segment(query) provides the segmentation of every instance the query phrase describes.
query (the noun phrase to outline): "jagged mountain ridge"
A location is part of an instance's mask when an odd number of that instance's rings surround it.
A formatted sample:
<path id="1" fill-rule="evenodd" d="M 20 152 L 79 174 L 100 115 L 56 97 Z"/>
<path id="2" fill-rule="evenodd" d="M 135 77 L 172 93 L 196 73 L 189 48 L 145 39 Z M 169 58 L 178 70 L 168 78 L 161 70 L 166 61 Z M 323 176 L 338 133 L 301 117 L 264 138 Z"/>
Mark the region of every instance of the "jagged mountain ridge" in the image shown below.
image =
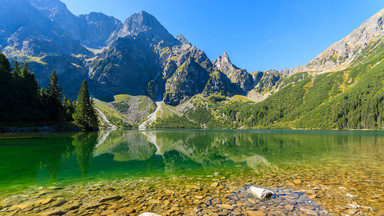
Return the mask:
<path id="1" fill-rule="evenodd" d="M 44 86 L 48 80 L 48 76 L 54 68 L 57 71 L 65 94 L 70 97 L 74 97 L 81 81 L 84 77 L 89 80 L 91 91 L 95 97 L 109 101 L 115 94 L 148 95 L 148 88 L 152 89 L 155 99 L 160 100 L 164 98 L 166 103 L 176 105 L 187 100 L 196 93 L 203 93 L 207 95 L 218 94 L 229 96 L 237 94 L 245 94 L 258 84 L 245 69 L 226 70 L 229 68 L 220 68 L 209 59 L 204 52 L 191 44 L 184 36 L 180 35 L 176 38 L 170 34 L 167 30 L 155 17 L 144 11 L 132 15 L 123 23 L 115 18 L 99 13 L 92 13 L 84 15 L 76 16 L 69 11 L 65 4 L 58 0 L 0 0 L 1 17 L 8 22 L 0 24 L 0 49 L 12 60 L 25 61 L 29 62 L 31 69 L 35 72 L 39 83 Z M 171 82 L 181 77 L 175 72 L 182 71 L 180 67 L 192 68 L 201 67 L 197 70 L 183 71 L 188 73 L 183 82 Z M 201 80 L 197 77 L 198 82 L 191 82 L 190 77 L 203 75 Z M 202 71 L 197 74 L 192 74 L 196 71 Z M 231 64 L 228 56 L 227 63 Z"/>
<path id="2" fill-rule="evenodd" d="M 1 0 L 1 10 L 0 16 L 5 21 L 0 26 L 0 47 L 7 56 L 13 60 L 28 61 L 38 80 L 43 86 L 47 82 L 47 78 L 53 69 L 57 70 L 65 95 L 75 97 L 81 79 L 88 78 L 93 96 L 107 101 L 117 94 L 150 95 L 156 100 L 163 100 L 168 104 L 176 105 L 188 100 L 195 94 L 232 96 L 237 94 L 248 95 L 256 95 L 256 101 L 260 101 L 291 83 L 282 81 L 294 74 L 303 71 L 315 71 L 326 72 L 322 65 L 328 65 L 336 70 L 339 66 L 346 67 L 360 57 L 369 48 L 367 55 L 379 47 L 382 33 L 381 22 L 383 15 L 381 11 L 365 23 L 344 40 L 344 44 L 356 45 L 360 49 L 352 55 L 349 49 L 339 49 L 342 42 L 337 43 L 306 66 L 278 71 L 274 70 L 250 73 L 237 67 L 231 62 L 227 53 L 212 62 L 203 51 L 195 47 L 182 34 L 175 39 L 155 17 L 144 11 L 135 14 L 128 18 L 124 23 L 112 17 L 99 13 L 93 13 L 77 16 L 73 15 L 60 0 Z M 334 59 L 324 53 L 348 53 L 348 58 L 344 56 L 344 62 L 332 64 L 326 63 Z"/>
<path id="3" fill-rule="evenodd" d="M 328 72 L 333 72 L 343 70 L 353 65 L 357 65 L 362 63 L 358 57 L 366 58 L 369 54 L 374 52 L 383 45 L 382 40 L 384 37 L 384 8 L 378 12 L 341 40 L 335 43 L 311 61 L 306 66 L 301 66 L 291 69 L 293 73 L 306 71 L 311 72 L 316 74 Z"/>

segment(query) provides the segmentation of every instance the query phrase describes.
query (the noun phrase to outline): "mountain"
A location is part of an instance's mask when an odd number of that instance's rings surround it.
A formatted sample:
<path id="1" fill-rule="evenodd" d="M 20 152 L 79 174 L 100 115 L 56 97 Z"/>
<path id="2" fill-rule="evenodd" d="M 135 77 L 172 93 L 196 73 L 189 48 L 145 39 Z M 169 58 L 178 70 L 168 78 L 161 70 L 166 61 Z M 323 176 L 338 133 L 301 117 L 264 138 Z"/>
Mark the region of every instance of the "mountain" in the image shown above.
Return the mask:
<path id="1" fill-rule="evenodd" d="M 370 129 L 383 127 L 384 118 L 382 113 L 383 99 L 382 79 L 384 48 L 382 40 L 384 35 L 383 24 L 384 10 L 379 12 L 350 34 L 326 50 L 306 65 L 290 69 L 249 72 L 234 65 L 226 52 L 215 61 L 210 60 L 203 50 L 198 49 L 182 35 L 175 37 L 152 15 L 144 11 L 132 15 L 123 22 L 101 13 L 93 13 L 76 16 L 59 0 L 0 0 L 0 48 L 9 59 L 29 62 L 31 70 L 34 71 L 40 85 L 45 86 L 53 69 L 57 71 L 64 94 L 69 97 L 75 97 L 82 80 L 87 79 L 93 97 L 103 101 L 97 101 L 100 112 L 111 112 L 103 114 L 108 124 L 123 125 L 136 125 L 145 120 L 151 111 L 155 109 L 153 101 L 163 101 L 165 104 L 159 108 L 159 115 L 152 127 L 242 128 L 345 128 Z M 129 101 L 120 102 L 115 100 L 115 95 L 131 95 Z M 132 110 L 141 115 L 129 116 Z"/>
<path id="2" fill-rule="evenodd" d="M 65 31 L 68 36 L 84 45 L 88 47 L 97 48 L 104 47 L 112 32 L 114 32 L 121 23 L 118 19 L 105 15 L 102 13 L 97 13 L 93 12 L 89 14 L 84 15 L 76 16 L 69 11 L 65 4 L 58 0 L 28 0 L 31 4 L 47 17 L 54 25 L 59 27 Z"/>
<path id="3" fill-rule="evenodd" d="M 360 64 L 362 59 L 366 57 L 382 46 L 382 40 L 384 36 L 384 8 L 366 21 L 359 27 L 341 40 L 335 43 L 306 65 L 303 67 L 297 68 L 296 71 L 307 71 L 316 73 L 333 72 L 343 70 L 353 65 Z"/>
<path id="4" fill-rule="evenodd" d="M 173 107 L 164 107 L 153 127 L 182 127 L 186 125 L 201 128 L 276 128 L 295 129 L 299 128 L 306 129 L 384 129 L 384 62 L 384 48 L 382 40 L 384 34 L 383 23 L 384 10 L 381 10 L 357 29 L 340 41 L 333 45 L 305 66 L 295 68 L 278 72 L 274 70 L 263 72 L 256 72 L 250 73 L 255 77 L 259 77 L 258 82 L 254 89 L 248 92 L 248 98 L 236 96 L 231 98 L 207 97 L 200 95 L 195 96 L 181 106 Z M 240 70 L 231 64 L 227 55 L 223 55 L 214 64 L 229 76 Z M 236 78 L 231 81 L 236 82 Z M 258 102 L 251 101 L 250 98 Z"/>
<path id="5" fill-rule="evenodd" d="M 35 73 L 40 85 L 45 86 L 48 76 L 54 68 L 57 72 L 64 94 L 74 98 L 81 82 L 85 77 L 89 82 L 91 91 L 94 97 L 108 101 L 113 101 L 113 96 L 119 94 L 142 95 L 152 95 L 153 99 L 163 100 L 168 104 L 177 105 L 186 101 L 196 94 L 232 96 L 238 94 L 245 95 L 256 86 L 257 82 L 252 75 L 245 70 L 237 68 L 231 63 L 226 53 L 220 64 L 218 59 L 214 64 L 203 51 L 195 47 L 182 35 L 174 37 L 167 30 L 155 17 L 144 11 L 134 14 L 126 19 L 124 23 L 112 17 L 99 13 L 92 13 L 84 15 L 76 16 L 69 11 L 65 4 L 58 0 L 0 0 L 3 19 L 7 21 L 2 24 L 0 35 L 0 47 L 10 60 L 28 61 L 31 68 Z"/>
<path id="6" fill-rule="evenodd" d="M 243 69 L 237 68 L 230 60 L 228 55 L 225 51 L 224 54 L 221 56 L 216 60 L 215 59 L 214 65 L 228 77 L 231 81 L 231 82 L 235 83 L 245 92 L 246 92 L 253 89 L 255 81 L 253 79 L 252 75 L 245 70 Z"/>

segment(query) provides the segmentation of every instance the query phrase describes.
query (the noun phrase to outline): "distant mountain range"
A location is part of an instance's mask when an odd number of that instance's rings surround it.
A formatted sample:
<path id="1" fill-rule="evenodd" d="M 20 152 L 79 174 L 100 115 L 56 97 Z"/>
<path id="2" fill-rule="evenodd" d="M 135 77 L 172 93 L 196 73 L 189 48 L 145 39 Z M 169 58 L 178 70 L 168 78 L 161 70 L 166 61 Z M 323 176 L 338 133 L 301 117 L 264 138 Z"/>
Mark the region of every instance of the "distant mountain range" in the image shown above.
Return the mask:
<path id="1" fill-rule="evenodd" d="M 379 12 L 346 37 L 333 45 L 305 66 L 299 66 L 291 69 L 250 72 L 232 65 L 227 52 L 214 61 L 210 60 L 203 51 L 194 46 L 182 35 L 175 37 L 153 16 L 144 11 L 132 15 L 124 23 L 113 17 L 98 13 L 76 16 L 69 11 L 65 4 L 58 0 L 0 0 L 0 49 L 10 60 L 27 61 L 42 87 L 46 84 L 50 73 L 55 69 L 58 74 L 61 86 L 65 95 L 74 98 L 83 79 L 87 79 L 93 96 L 98 99 L 112 103 L 104 106 L 112 107 L 115 95 L 124 94 L 135 96 L 145 95 L 156 101 L 164 101 L 168 111 L 160 111 L 158 122 L 153 123 L 158 127 L 168 125 L 170 118 L 180 126 L 186 123 L 200 128 L 209 127 L 249 128 L 268 127 L 311 128 L 381 128 L 381 85 L 384 27 L 384 10 Z M 357 105 L 350 105 L 342 98 L 356 97 Z M 368 106 L 374 98 L 379 101 L 375 111 Z M 368 114 L 374 112 L 372 119 L 362 123 Z M 200 119 L 197 114 L 207 114 L 204 119 Z M 370 91 L 366 96 L 360 92 Z M 357 115 L 361 116 L 357 120 L 352 118 Z M 122 103 L 129 104 L 129 100 Z"/>
<path id="2" fill-rule="evenodd" d="M 214 62 L 209 59 L 203 51 L 190 44 L 187 39 L 180 35 L 175 38 L 149 13 L 142 11 L 129 17 L 124 23 L 115 18 L 99 13 L 92 13 L 85 15 L 75 16 L 67 8 L 65 4 L 58 0 L 0 0 L 0 17 L 2 21 L 0 25 L 0 48 L 11 60 L 28 61 L 40 84 L 44 85 L 53 69 L 57 70 L 65 94 L 71 97 L 75 96 L 81 79 L 87 78 L 90 82 L 91 91 L 97 98 L 108 100 L 117 94 L 123 94 L 139 95 L 148 94 L 148 86 L 154 90 L 153 95 L 154 99 L 164 99 L 167 104 L 176 105 L 187 100 L 193 95 L 201 93 L 208 95 L 220 93 L 227 96 L 238 94 L 245 95 L 257 85 L 265 73 L 252 74 L 243 69 L 239 69 L 231 63 L 226 53 Z"/>

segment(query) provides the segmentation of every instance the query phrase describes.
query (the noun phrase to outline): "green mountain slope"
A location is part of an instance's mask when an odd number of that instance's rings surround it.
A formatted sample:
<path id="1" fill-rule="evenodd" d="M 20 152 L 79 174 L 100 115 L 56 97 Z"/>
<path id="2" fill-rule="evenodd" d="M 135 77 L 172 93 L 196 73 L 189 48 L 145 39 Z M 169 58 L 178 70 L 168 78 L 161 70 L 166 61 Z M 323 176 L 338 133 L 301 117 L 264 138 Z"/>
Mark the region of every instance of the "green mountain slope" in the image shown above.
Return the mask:
<path id="1" fill-rule="evenodd" d="M 336 72 L 325 73 L 311 77 L 306 73 L 298 73 L 287 77 L 277 84 L 276 88 L 285 83 L 290 83 L 265 100 L 259 103 L 248 102 L 224 98 L 218 100 L 218 96 L 205 97 L 201 96 L 195 97 L 185 104 L 177 107 L 189 119 L 199 123 L 201 127 L 214 128 L 293 128 L 316 129 L 380 129 L 384 127 L 384 62 L 384 48 L 379 46 L 363 60 L 357 59 L 350 68 Z"/>

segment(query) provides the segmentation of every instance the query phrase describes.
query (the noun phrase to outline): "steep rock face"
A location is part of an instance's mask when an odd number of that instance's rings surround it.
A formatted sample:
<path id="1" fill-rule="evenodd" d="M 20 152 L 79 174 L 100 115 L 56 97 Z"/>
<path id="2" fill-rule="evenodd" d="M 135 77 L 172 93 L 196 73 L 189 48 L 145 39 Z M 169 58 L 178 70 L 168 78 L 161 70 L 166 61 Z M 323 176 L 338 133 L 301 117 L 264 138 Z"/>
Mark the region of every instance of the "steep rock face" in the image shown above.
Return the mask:
<path id="1" fill-rule="evenodd" d="M 246 70 L 238 68 L 230 61 L 228 54 L 225 51 L 222 57 L 221 55 L 214 63 L 215 66 L 229 78 L 232 82 L 237 84 L 244 92 L 251 90 L 254 86 L 252 75 L 249 74 Z"/>
<path id="2" fill-rule="evenodd" d="M 128 37 L 124 38 L 119 38 L 107 49 L 95 58 L 88 60 L 87 65 L 90 69 L 88 75 L 92 82 L 92 85 L 98 98 L 107 98 L 120 93 L 128 93 L 134 95 L 145 94 L 147 85 L 150 81 L 155 79 L 156 72 L 161 70 L 159 65 L 157 56 L 150 48 L 143 46 L 132 38 Z"/>
<path id="3" fill-rule="evenodd" d="M 0 0 L 0 8 L 1 10 L 0 17 L 2 21 L 0 25 L 0 35 L 2 43 L 1 45 L 3 49 L 10 47 L 4 51 L 6 54 L 16 50 L 21 51 L 24 55 L 33 56 L 42 56 L 42 53 L 72 53 L 86 51 L 80 47 L 80 44 L 68 37 L 64 30 L 54 24 L 42 13 L 25 0 Z"/>
<path id="4" fill-rule="evenodd" d="M 65 96 L 75 97 L 81 81 L 86 78 L 93 96 L 105 100 L 112 100 L 112 96 L 117 94 L 148 95 L 152 98 L 160 100 L 166 95 L 165 103 L 178 104 L 186 100 L 194 94 L 203 92 L 207 95 L 218 94 L 229 96 L 236 94 L 242 94 L 256 86 L 253 77 L 245 70 L 239 69 L 231 63 L 227 54 L 216 62 L 216 67 L 203 51 L 195 47 L 182 35 L 174 37 L 165 29 L 155 17 L 144 11 L 134 14 L 123 23 L 116 19 L 100 13 L 76 16 L 69 11 L 65 4 L 58 0 L 0 0 L 0 48 L 11 60 L 28 61 L 39 82 L 43 86 L 48 82 L 48 78 L 53 69 L 57 71 Z"/>
<path id="5" fill-rule="evenodd" d="M 0 0 L 0 27 L 0 47 L 5 54 L 12 60 L 24 61 L 29 62 L 31 70 L 35 73 L 36 77 L 40 84 L 44 86 L 48 81 L 49 75 L 55 68 L 60 78 L 60 84 L 64 89 L 65 94 L 69 96 L 75 95 L 79 87 L 77 83 L 84 79 L 86 74 L 84 70 L 81 66 L 82 62 L 72 56 L 78 54 L 88 54 L 87 50 L 81 46 L 79 42 L 74 40 L 61 28 L 57 26 L 43 13 L 25 0 Z"/>
<path id="6" fill-rule="evenodd" d="M 233 96 L 233 95 L 241 93 L 241 89 L 240 89 L 227 78 L 227 76 L 222 73 L 218 71 L 214 72 L 215 73 L 210 74 L 210 78 L 207 82 L 207 83 L 203 92 L 204 95 L 212 95 L 219 94 L 223 96 Z"/>
<path id="7" fill-rule="evenodd" d="M 179 35 L 175 38 L 183 44 L 191 45 L 187 39 L 182 35 Z"/>
<path id="8" fill-rule="evenodd" d="M 152 45 L 156 45 L 161 42 L 164 46 L 172 46 L 181 43 L 173 37 L 158 21 L 155 17 L 144 11 L 140 12 L 135 14 L 129 17 L 124 23 L 123 27 L 117 32 L 116 36 L 122 38 L 129 36 L 134 37 L 140 35 L 143 40 Z"/>
<path id="9" fill-rule="evenodd" d="M 108 16 L 102 13 L 97 13 L 93 12 L 86 15 L 79 15 L 80 24 L 82 35 L 81 41 L 84 45 L 95 48 L 99 48 L 103 47 L 107 45 L 107 41 L 111 35 L 118 27 L 122 25 L 121 21 L 111 16 Z"/>
<path id="10" fill-rule="evenodd" d="M 185 101 L 195 94 L 201 93 L 204 89 L 206 84 L 210 77 L 208 72 L 191 58 L 189 58 L 183 65 L 179 67 L 172 77 L 168 79 L 165 88 L 166 92 L 164 98 L 164 102 L 170 105 L 177 105 L 182 102 Z"/>
<path id="11" fill-rule="evenodd" d="M 87 64 L 89 68 L 89 76 L 96 91 L 96 96 L 100 98 L 107 98 L 120 93 L 132 94 L 133 95 L 146 94 L 149 82 L 154 81 L 157 89 L 155 97 L 164 93 L 165 80 L 162 79 L 161 75 L 164 67 L 168 65 L 163 63 L 170 55 L 171 46 L 180 45 L 181 43 L 170 35 L 166 29 L 151 15 L 143 11 L 133 15 L 124 22 L 123 26 L 119 26 L 109 39 L 109 45 L 92 59 L 88 59 Z M 172 67 L 171 63 L 168 64 L 169 78 L 178 67 Z"/>
<path id="12" fill-rule="evenodd" d="M 361 56 L 364 58 L 364 52 L 366 51 L 365 55 L 375 50 L 382 45 L 382 40 L 384 36 L 384 9 L 383 9 L 366 21 L 359 27 L 347 36 L 334 44 L 310 62 L 306 66 L 297 68 L 296 67 L 295 72 L 305 71 L 322 72 L 329 72 L 342 70 L 348 67 L 356 60 Z"/>
<path id="13" fill-rule="evenodd" d="M 52 21 L 54 25 L 58 26 L 64 30 L 70 37 L 76 40 L 81 40 L 81 29 L 78 21 L 78 17 L 77 17 L 69 11 L 65 4 L 58 0 L 28 0 L 34 7 L 38 9 L 47 17 Z"/>
<path id="14" fill-rule="evenodd" d="M 79 41 L 80 43 L 89 47 L 97 48 L 105 46 L 108 39 L 121 23 L 119 20 L 113 17 L 107 16 L 102 13 L 92 13 L 85 15 L 76 16 L 68 10 L 65 4 L 58 0 L 28 0 L 31 4 L 51 20 L 54 25 L 64 30 L 68 36 L 74 40 Z"/>
<path id="15" fill-rule="evenodd" d="M 279 73 L 261 72 L 258 72 L 260 73 L 255 74 L 254 78 L 257 83 L 257 84 L 255 87 L 255 89 L 259 92 L 272 87 L 276 85 L 276 84 L 281 78 L 281 74 Z"/>

